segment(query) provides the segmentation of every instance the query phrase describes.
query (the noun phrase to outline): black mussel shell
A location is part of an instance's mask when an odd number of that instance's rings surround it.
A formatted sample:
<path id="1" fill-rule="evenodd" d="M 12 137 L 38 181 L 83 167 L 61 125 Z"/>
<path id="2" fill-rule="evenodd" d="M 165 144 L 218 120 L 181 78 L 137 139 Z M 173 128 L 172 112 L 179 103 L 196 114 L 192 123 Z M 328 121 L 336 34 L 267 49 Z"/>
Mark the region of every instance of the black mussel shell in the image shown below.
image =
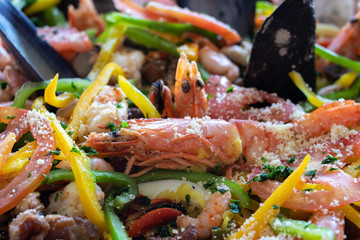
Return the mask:
<path id="1" fill-rule="evenodd" d="M 178 0 L 179 6 L 183 7 L 187 7 L 195 11 L 207 13 L 211 16 L 228 24 L 236 30 L 242 37 L 247 36 L 252 36 L 254 27 L 255 4 L 256 0 Z"/>
<path id="2" fill-rule="evenodd" d="M 244 77 L 244 86 L 249 87 L 254 87 L 271 93 L 275 92 L 281 97 L 297 101 L 301 100 L 305 98 L 301 92 L 293 83 L 287 74 L 294 69 L 301 74 L 310 87 L 314 89 L 316 79 L 314 50 L 315 38 L 315 20 L 314 9 L 312 0 L 286 0 L 277 8 L 273 14 L 266 19 L 258 33 L 256 35 L 250 57 L 249 65 Z"/>
<path id="3" fill-rule="evenodd" d="M 77 77 L 77 75 L 69 64 L 48 44 L 37 36 L 36 28 L 24 14 L 13 6 L 9 0 L 0 0 L 0 35 L 6 46 L 13 56 L 19 67 L 27 78 L 31 81 L 44 81 L 42 80 L 53 78 L 57 72 L 62 77 Z"/>

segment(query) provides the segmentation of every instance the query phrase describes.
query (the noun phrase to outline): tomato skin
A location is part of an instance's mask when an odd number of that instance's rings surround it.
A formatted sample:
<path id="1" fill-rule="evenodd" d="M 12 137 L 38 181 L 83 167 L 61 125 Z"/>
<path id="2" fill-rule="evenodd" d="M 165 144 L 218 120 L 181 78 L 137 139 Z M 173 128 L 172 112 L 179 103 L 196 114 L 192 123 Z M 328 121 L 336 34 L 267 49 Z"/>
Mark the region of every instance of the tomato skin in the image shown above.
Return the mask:
<path id="1" fill-rule="evenodd" d="M 37 141 L 38 145 L 29 163 L 21 173 L 13 179 L 10 183 L 0 190 L 0 215 L 8 211 L 14 207 L 27 195 L 35 190 L 41 183 L 45 179 L 46 175 L 50 170 L 53 162 L 53 155 L 44 156 L 55 148 L 54 140 L 51 127 L 47 121 L 36 112 L 29 112 L 25 110 L 8 107 L 0 107 L 0 112 L 14 113 L 15 119 L 10 120 L 8 126 L 5 131 L 0 134 L 0 145 L 1 147 L 1 142 L 9 132 L 13 132 L 18 139 L 30 129 L 31 133 Z M 3 114 L 0 114 L 0 122 L 6 122 Z"/>
<path id="2" fill-rule="evenodd" d="M 135 221 L 131 226 L 131 227 L 128 232 L 129 236 L 134 237 L 139 237 L 141 236 L 148 231 L 155 227 L 166 224 L 172 221 L 176 220 L 177 216 L 179 216 L 183 214 L 178 210 L 171 208 L 159 208 L 161 209 L 156 209 L 149 212 L 144 215 Z"/>

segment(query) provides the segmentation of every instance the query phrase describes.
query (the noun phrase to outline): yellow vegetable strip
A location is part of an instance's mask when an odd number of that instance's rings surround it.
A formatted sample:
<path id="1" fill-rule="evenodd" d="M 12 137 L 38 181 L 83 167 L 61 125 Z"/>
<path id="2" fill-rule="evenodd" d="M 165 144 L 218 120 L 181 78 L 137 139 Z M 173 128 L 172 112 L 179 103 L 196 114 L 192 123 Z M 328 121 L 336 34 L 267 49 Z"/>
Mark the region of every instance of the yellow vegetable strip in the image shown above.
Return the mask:
<path id="1" fill-rule="evenodd" d="M 73 140 L 77 138 L 80 126 L 86 122 L 86 112 L 88 108 L 91 104 L 93 100 L 107 83 L 112 75 L 123 75 L 124 73 L 121 67 L 114 63 L 108 63 L 101 72 L 98 77 L 81 95 L 73 111 L 70 122 L 66 130 L 68 132 L 74 133 L 71 136 Z"/>
<path id="2" fill-rule="evenodd" d="M 33 154 L 37 146 L 37 143 L 38 142 L 34 141 L 27 144 L 16 152 L 12 156 L 8 158 L 3 168 L 3 174 L 6 174 L 20 170 L 28 163 L 30 158 Z"/>
<path id="3" fill-rule="evenodd" d="M 52 81 L 49 84 L 46 88 L 44 94 L 45 102 L 55 107 L 59 108 L 64 107 L 74 99 L 75 97 L 73 94 L 69 93 L 65 93 L 59 96 L 56 96 L 56 91 L 58 79 L 59 74 L 56 74 Z"/>
<path id="4" fill-rule="evenodd" d="M 347 205 L 340 208 L 343 213 L 344 213 L 346 218 L 348 219 L 353 223 L 360 229 L 360 213 L 355 209 L 351 206 L 349 205 Z"/>
<path id="5" fill-rule="evenodd" d="M 125 25 L 121 24 L 117 24 L 116 26 L 110 28 L 110 32 L 105 42 L 102 47 L 97 60 L 88 76 L 89 79 L 93 81 L 97 78 L 99 74 L 106 64 L 110 62 L 112 55 L 114 52 L 124 34 L 126 28 Z M 121 74 L 125 76 L 123 72 Z"/>
<path id="6" fill-rule="evenodd" d="M 141 111 L 146 118 L 161 118 L 161 116 L 158 112 L 157 110 L 147 97 L 139 90 L 125 79 L 123 76 L 119 75 L 118 78 L 119 85 L 122 90 L 125 94 Z"/>
<path id="7" fill-rule="evenodd" d="M 307 98 L 308 101 L 313 105 L 317 107 L 320 107 L 326 104 L 334 102 L 334 101 L 327 99 L 317 95 L 313 92 L 311 91 L 302 77 L 299 73 L 295 71 L 291 71 L 289 74 L 289 76 L 297 87 L 300 89 Z"/>
<path id="8" fill-rule="evenodd" d="M 34 15 L 32 14 L 38 13 L 51 7 L 58 5 L 61 1 L 62 0 L 38 0 L 35 2 L 30 6 L 23 10 L 26 15 Z"/>
<path id="9" fill-rule="evenodd" d="M 186 43 L 177 48 L 177 49 L 179 53 L 184 52 L 186 55 L 189 61 L 197 61 L 199 56 L 199 48 L 198 44 L 194 43 Z"/>
<path id="10" fill-rule="evenodd" d="M 353 71 L 352 72 L 348 72 L 344 74 L 336 81 L 335 82 L 334 84 L 339 84 L 346 88 L 348 88 L 353 84 L 356 79 L 357 75 L 357 72 Z"/>
<path id="11" fill-rule="evenodd" d="M 349 175 L 355 178 L 356 178 L 360 175 L 360 171 L 359 171 L 360 169 L 354 169 L 360 166 L 360 159 L 343 168 L 342 170 Z"/>
<path id="12" fill-rule="evenodd" d="M 43 105 L 40 104 L 44 102 L 43 98 L 37 98 L 33 106 L 37 108 L 51 123 L 51 126 L 54 131 L 54 135 L 56 146 L 59 147 L 66 157 L 72 169 L 82 205 L 86 216 L 93 224 L 97 226 L 103 231 L 107 231 L 107 227 L 105 217 L 98 200 L 96 196 L 95 180 L 93 176 L 90 171 L 90 159 L 81 151 L 79 149 L 67 133 L 62 127 L 60 123 L 56 118 L 55 115 L 49 113 Z"/>
<path id="13" fill-rule="evenodd" d="M 269 223 L 271 219 L 273 219 L 279 211 L 280 208 L 274 209 L 274 205 L 281 206 L 286 200 L 290 195 L 301 177 L 310 159 L 310 155 L 307 155 L 297 169 L 277 188 L 263 204 L 241 227 L 239 231 L 230 236 L 228 239 L 239 239 L 243 237 L 249 240 L 254 239 L 258 239 L 258 235 L 262 232 Z"/>
<path id="14" fill-rule="evenodd" d="M 2 175 L 2 170 L 7 160 L 8 156 L 11 152 L 12 148 L 16 141 L 16 135 L 12 132 L 10 132 L 1 143 L 0 150 L 0 172 Z"/>

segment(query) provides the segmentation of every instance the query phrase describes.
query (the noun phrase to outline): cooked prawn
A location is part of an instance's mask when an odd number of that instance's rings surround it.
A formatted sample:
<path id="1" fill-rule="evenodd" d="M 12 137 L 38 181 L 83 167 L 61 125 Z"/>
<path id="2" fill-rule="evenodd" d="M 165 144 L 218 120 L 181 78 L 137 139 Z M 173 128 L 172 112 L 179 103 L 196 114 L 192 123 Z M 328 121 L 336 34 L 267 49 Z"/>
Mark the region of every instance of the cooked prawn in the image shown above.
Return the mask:
<path id="1" fill-rule="evenodd" d="M 240 137 L 234 125 L 222 120 L 214 120 L 207 118 L 187 118 L 183 119 L 154 119 L 150 120 L 142 119 L 129 121 L 129 126 L 116 132 L 104 133 L 91 133 L 84 144 L 97 150 L 100 155 L 117 155 L 127 157 L 129 161 L 127 171 L 134 165 L 150 168 L 181 169 L 194 165 L 210 167 L 214 167 L 218 163 L 224 165 L 228 165 L 234 163 L 240 158 L 241 152 L 241 146 Z"/>
<path id="2" fill-rule="evenodd" d="M 0 71 L 4 69 L 6 66 L 11 64 L 12 62 L 12 58 L 5 48 L 1 45 L 1 38 L 0 40 Z"/>
<path id="3" fill-rule="evenodd" d="M 185 53 L 182 52 L 179 60 L 175 77 L 176 78 L 175 87 L 175 116 L 181 118 L 186 116 L 195 117 L 204 117 L 207 107 L 207 102 L 206 95 L 204 89 L 204 83 L 201 77 L 196 64 L 194 61 L 190 63 L 187 58 Z"/>
<path id="4" fill-rule="evenodd" d="M 75 10 L 74 6 L 70 4 L 68 11 L 68 15 L 69 23 L 71 27 L 74 27 L 81 31 L 91 28 L 95 28 L 97 31 L 95 36 L 99 36 L 105 29 L 105 25 L 104 21 L 97 11 L 92 0 L 80 0 L 79 4 L 79 8 Z"/>
<path id="5" fill-rule="evenodd" d="M 211 236 L 211 229 L 214 227 L 219 227 L 222 222 L 222 217 L 223 213 L 229 209 L 229 205 L 231 197 L 230 191 L 223 194 L 217 193 L 212 194 L 205 207 L 201 213 L 196 218 L 192 218 L 188 216 L 182 215 L 177 217 L 176 223 L 179 228 L 185 228 L 190 225 L 194 224 L 197 234 L 197 239 L 205 239 Z"/>

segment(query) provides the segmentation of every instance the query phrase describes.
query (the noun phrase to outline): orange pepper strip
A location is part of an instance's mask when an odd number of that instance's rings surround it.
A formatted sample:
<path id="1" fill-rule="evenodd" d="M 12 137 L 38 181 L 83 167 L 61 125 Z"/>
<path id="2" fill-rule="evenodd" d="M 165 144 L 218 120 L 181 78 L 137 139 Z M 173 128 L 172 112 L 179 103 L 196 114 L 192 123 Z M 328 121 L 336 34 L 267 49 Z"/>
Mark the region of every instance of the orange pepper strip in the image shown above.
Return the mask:
<path id="1" fill-rule="evenodd" d="M 235 233 L 228 237 L 228 240 L 235 239 L 245 239 L 249 240 L 254 239 L 258 239 L 259 234 L 264 230 L 269 223 L 271 219 L 273 219 L 280 211 L 279 207 L 275 209 L 274 206 L 278 206 L 282 205 L 290 195 L 300 179 L 310 159 L 310 155 L 307 155 L 297 169 L 277 188 L 263 204 L 241 227 L 238 232 Z"/>

